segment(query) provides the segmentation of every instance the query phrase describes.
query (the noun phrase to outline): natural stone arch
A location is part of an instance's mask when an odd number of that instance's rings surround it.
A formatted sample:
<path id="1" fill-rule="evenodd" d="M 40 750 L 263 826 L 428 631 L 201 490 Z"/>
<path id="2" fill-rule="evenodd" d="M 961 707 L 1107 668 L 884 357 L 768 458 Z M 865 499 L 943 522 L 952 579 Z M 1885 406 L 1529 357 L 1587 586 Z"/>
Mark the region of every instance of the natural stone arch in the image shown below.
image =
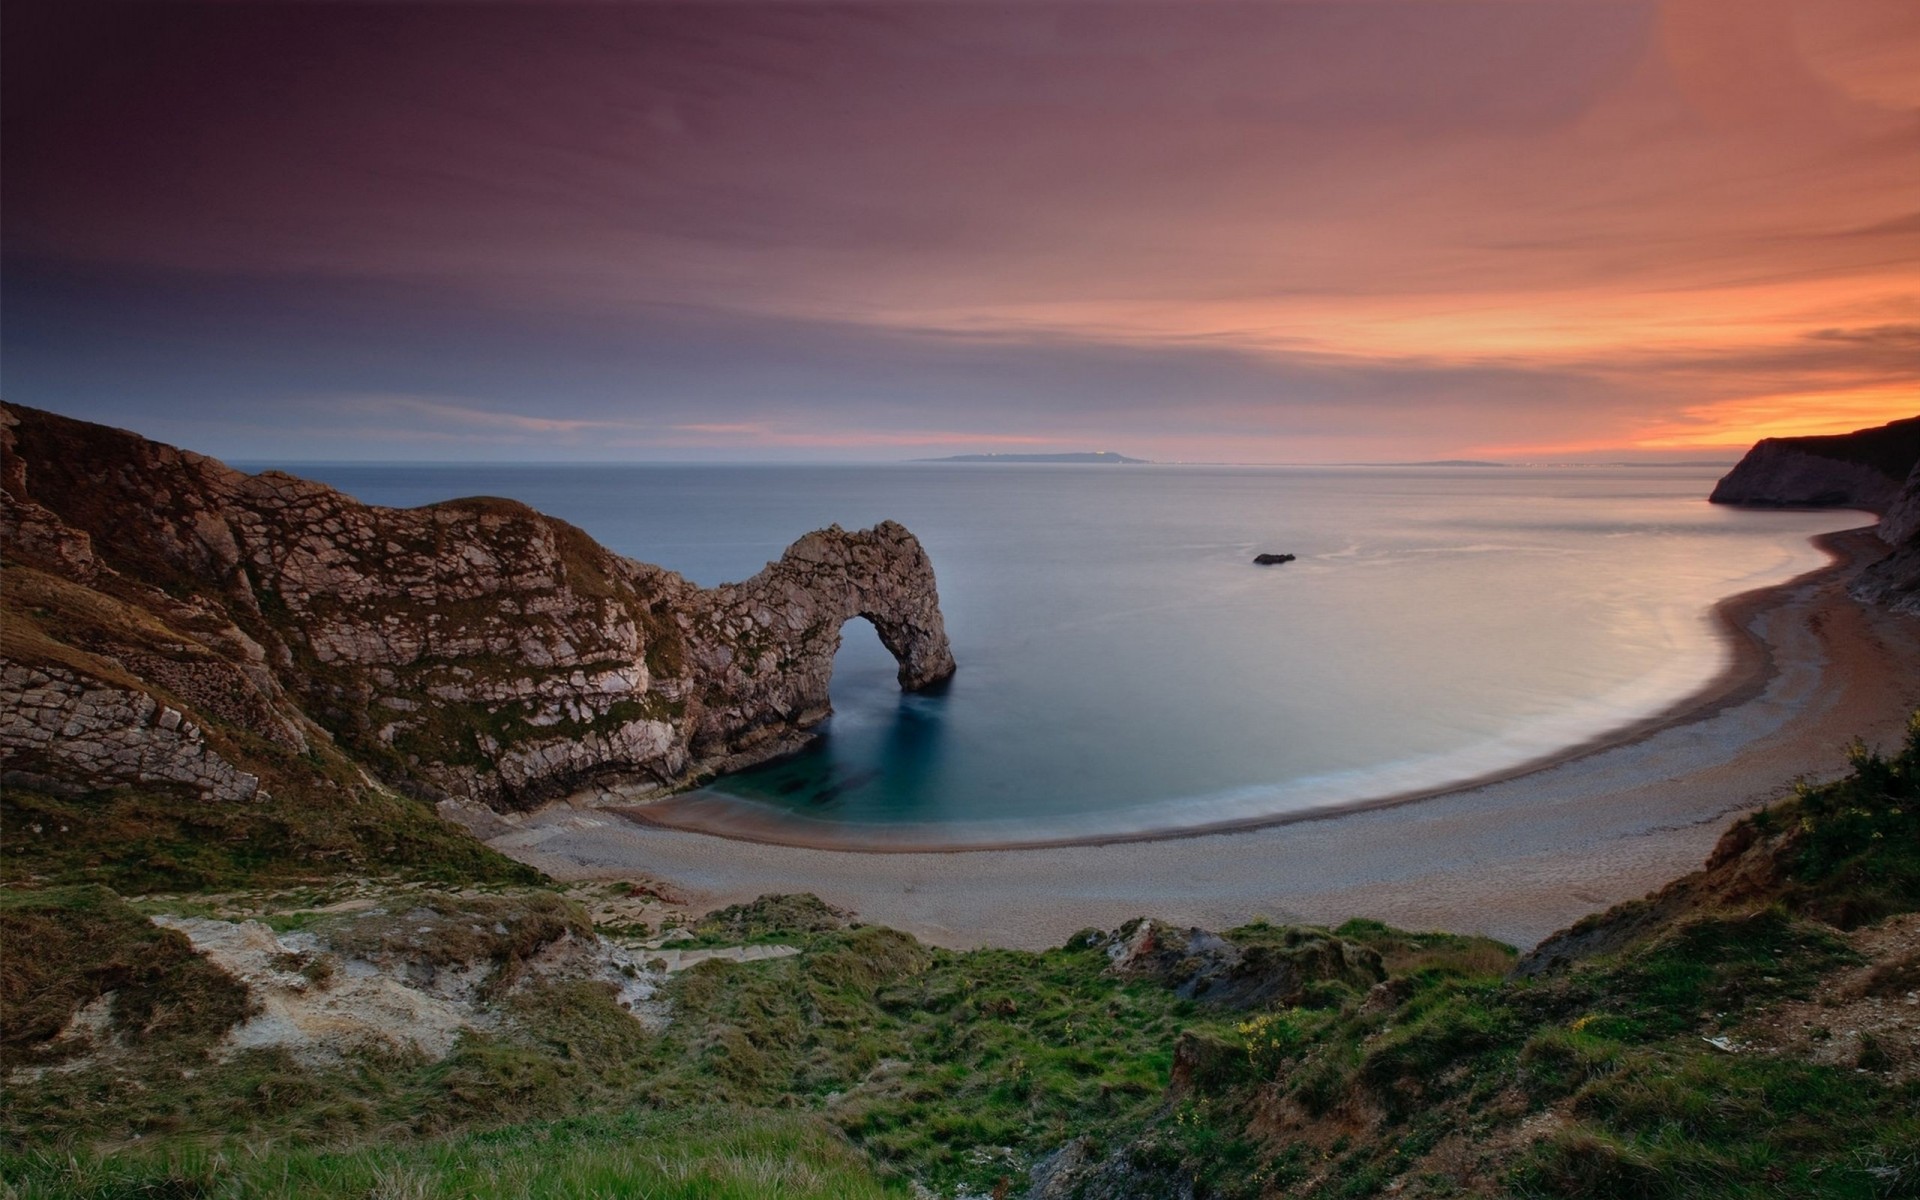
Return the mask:
<path id="1" fill-rule="evenodd" d="M 859 616 L 867 620 L 898 665 L 897 677 L 904 691 L 925 690 L 952 676 L 956 667 L 944 627 L 932 565 L 919 541 L 902 526 L 891 521 L 851 534 L 836 526 L 804 536 L 753 579 L 709 591 L 711 605 L 689 646 L 703 676 L 703 713 L 692 738 L 695 757 L 725 756 L 722 770 L 771 756 L 804 742 L 808 731 L 831 712 L 829 685 L 845 622 Z"/>
<path id="2" fill-rule="evenodd" d="M 257 755 L 231 733 L 332 757 L 424 797 L 521 809 L 561 795 L 623 800 L 679 789 L 801 746 L 829 711 L 828 684 L 843 621 L 864 615 L 896 659 L 903 688 L 926 689 L 954 672 L 931 565 L 918 540 L 894 522 L 851 534 L 836 527 L 807 535 L 750 581 L 703 590 L 674 572 L 612 554 L 581 530 L 510 500 L 474 497 L 405 510 L 365 505 L 322 484 L 271 471 L 256 475 L 116 429 L 0 404 L 0 552 L 10 576 L 25 568 L 74 604 L 74 644 L 15 638 L 0 654 L 0 765 L 34 762 L 47 777 L 97 787 L 100 774 L 85 760 L 44 753 L 12 715 L 43 700 L 26 694 L 49 665 L 72 673 L 82 699 L 95 689 L 140 690 L 220 741 L 234 768 L 276 788 L 289 780 L 327 795 L 349 771 L 315 775 L 299 762 Z M 166 724 L 128 726 L 145 771 L 193 778 L 204 767 Z"/>

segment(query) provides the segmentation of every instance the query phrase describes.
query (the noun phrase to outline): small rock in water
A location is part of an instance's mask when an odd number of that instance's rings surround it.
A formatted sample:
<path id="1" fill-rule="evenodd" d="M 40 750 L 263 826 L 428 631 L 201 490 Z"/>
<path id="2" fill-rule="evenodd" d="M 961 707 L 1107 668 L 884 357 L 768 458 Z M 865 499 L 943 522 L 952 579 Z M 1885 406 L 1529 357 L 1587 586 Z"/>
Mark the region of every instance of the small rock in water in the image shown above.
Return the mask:
<path id="1" fill-rule="evenodd" d="M 1255 565 L 1277 565 L 1295 561 L 1297 555 L 1289 554 L 1262 553 L 1257 555 L 1253 561 Z"/>

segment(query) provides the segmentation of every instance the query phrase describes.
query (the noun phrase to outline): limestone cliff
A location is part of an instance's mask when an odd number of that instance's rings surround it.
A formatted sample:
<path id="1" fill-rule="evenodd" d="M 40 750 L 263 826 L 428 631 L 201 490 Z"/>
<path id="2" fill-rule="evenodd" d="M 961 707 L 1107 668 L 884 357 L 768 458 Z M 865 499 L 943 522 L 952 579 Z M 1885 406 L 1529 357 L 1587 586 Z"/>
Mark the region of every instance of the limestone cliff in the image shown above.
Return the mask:
<path id="1" fill-rule="evenodd" d="M 1887 605 L 1897 611 L 1920 616 L 1920 463 L 1916 463 L 1902 490 L 1889 507 L 1878 527 L 1878 534 L 1895 548 L 1891 554 L 1866 569 L 1852 587 L 1852 594 L 1863 601 Z"/>
<path id="2" fill-rule="evenodd" d="M 1920 416 L 1842 435 L 1762 439 L 1716 486 L 1709 498 L 1714 503 L 1779 507 L 1848 507 L 1884 514 L 1895 501 L 1920 454 Z"/>
<path id="3" fill-rule="evenodd" d="M 579 529 L 507 499 L 466 499 L 408 511 L 368 506 L 325 486 L 274 471 L 255 475 L 128 433 L 21 407 L 0 408 L 0 554 L 6 565 L 4 640 L 0 640 L 0 763 L 9 771 L 83 786 L 171 781 L 231 800 L 259 786 L 250 764 L 270 760 L 283 775 L 307 759 L 345 758 L 414 793 L 512 809 L 602 783 L 666 791 L 799 747 L 829 711 L 828 684 L 843 622 L 867 617 L 898 661 L 903 688 L 928 688 L 954 672 L 930 562 L 917 540 L 900 525 L 809 533 L 753 579 L 712 589 L 607 551 Z"/>
<path id="4" fill-rule="evenodd" d="M 1710 497 L 1711 502 L 1772 507 L 1852 507 L 1882 514 L 1877 534 L 1895 548 L 1890 555 L 1865 569 L 1850 589 L 1856 598 L 1920 616 L 1920 416 L 1842 435 L 1761 440 L 1717 485 Z"/>
<path id="5" fill-rule="evenodd" d="M 1895 545 L 1903 545 L 1920 536 L 1920 461 L 1916 461 L 1901 491 L 1883 515 L 1877 531 L 1883 540 Z"/>

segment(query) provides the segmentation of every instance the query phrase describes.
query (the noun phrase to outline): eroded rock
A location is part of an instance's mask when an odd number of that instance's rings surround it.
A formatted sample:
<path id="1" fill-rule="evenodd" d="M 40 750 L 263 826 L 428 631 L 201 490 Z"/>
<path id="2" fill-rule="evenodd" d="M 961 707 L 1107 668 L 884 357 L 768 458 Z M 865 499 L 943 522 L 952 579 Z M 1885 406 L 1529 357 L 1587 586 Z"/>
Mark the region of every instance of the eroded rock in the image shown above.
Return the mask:
<path id="1" fill-rule="evenodd" d="M 625 798 L 673 789 L 798 748 L 830 711 L 828 684 L 844 621 L 864 616 L 898 660 L 904 689 L 930 688 L 954 673 L 931 563 L 917 539 L 899 524 L 808 533 L 753 579 L 712 589 L 607 551 L 579 529 L 512 501 L 479 497 L 409 510 L 369 507 L 323 485 L 273 471 L 250 476 L 203 456 L 34 409 L 0 408 L 0 553 L 22 580 L 44 579 L 47 604 L 13 610 L 0 685 L 0 765 L 22 760 L 85 785 L 166 778 L 221 796 L 245 794 L 244 773 L 183 734 L 209 721 L 298 753 L 316 731 L 380 776 L 420 794 L 513 810 L 590 787 L 623 787 Z M 182 729 L 157 723 L 169 706 L 193 716 Z M 121 645 L 127 626 L 142 625 L 137 645 Z"/>
<path id="2" fill-rule="evenodd" d="M 1896 611 L 1920 616 L 1920 461 L 1916 463 L 1902 490 L 1886 511 L 1877 530 L 1879 536 L 1894 547 L 1891 554 L 1866 568 L 1851 589 L 1851 594 L 1862 601 L 1886 605 Z"/>
<path id="3" fill-rule="evenodd" d="M 1912 615 L 1920 615 L 1920 416 L 1842 435 L 1763 439 L 1718 483 L 1710 497 L 1711 502 L 1762 507 L 1840 507 L 1861 509 L 1881 514 L 1876 534 L 1894 548 L 1891 554 L 1864 569 L 1849 589 L 1854 598 Z"/>
<path id="4" fill-rule="evenodd" d="M 1894 503 L 1920 455 L 1920 416 L 1840 435 L 1762 439 L 1717 484 L 1709 499 L 1715 503 L 1770 507 L 1849 507 L 1885 514 Z"/>
<path id="5" fill-rule="evenodd" d="M 1126 977 L 1154 979 L 1183 997 L 1215 1006 L 1239 1010 L 1265 1006 L 1300 1004 L 1312 984 L 1323 981 L 1346 986 L 1361 995 L 1386 977 L 1379 953 L 1371 949 L 1312 929 L 1275 927 L 1256 936 L 1223 935 L 1195 927 L 1184 929 L 1141 918 L 1104 937 L 1111 970 Z"/>

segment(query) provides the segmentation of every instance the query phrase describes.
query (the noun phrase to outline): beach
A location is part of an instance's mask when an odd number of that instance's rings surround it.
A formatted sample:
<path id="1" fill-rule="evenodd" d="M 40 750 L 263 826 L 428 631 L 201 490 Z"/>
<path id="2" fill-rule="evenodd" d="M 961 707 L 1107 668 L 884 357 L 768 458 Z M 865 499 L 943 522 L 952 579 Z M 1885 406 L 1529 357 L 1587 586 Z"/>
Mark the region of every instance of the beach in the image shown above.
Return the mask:
<path id="1" fill-rule="evenodd" d="M 1819 538 L 1833 563 L 1786 583 L 1730 598 L 1716 608 L 1733 651 L 1730 665 L 1686 701 L 1524 768 L 1434 794 L 1396 795 L 1256 826 L 1090 843 L 880 853 L 778 844 L 649 825 L 645 816 L 561 802 L 513 819 L 489 844 L 564 881 L 646 879 L 667 885 L 695 911 L 745 901 L 763 894 L 803 892 L 941 946 L 1045 948 L 1087 927 L 1111 928 L 1137 915 L 1221 929 L 1256 918 L 1325 924 L 1366 916 L 1404 927 L 1485 934 L 1525 948 L 1587 913 L 1643 894 L 1698 865 L 1732 819 L 1787 794 L 1796 781 L 1840 774 L 1853 736 L 1891 748 L 1920 698 L 1920 622 L 1863 607 L 1845 595 L 1848 580 L 1886 547 L 1866 528 Z"/>

